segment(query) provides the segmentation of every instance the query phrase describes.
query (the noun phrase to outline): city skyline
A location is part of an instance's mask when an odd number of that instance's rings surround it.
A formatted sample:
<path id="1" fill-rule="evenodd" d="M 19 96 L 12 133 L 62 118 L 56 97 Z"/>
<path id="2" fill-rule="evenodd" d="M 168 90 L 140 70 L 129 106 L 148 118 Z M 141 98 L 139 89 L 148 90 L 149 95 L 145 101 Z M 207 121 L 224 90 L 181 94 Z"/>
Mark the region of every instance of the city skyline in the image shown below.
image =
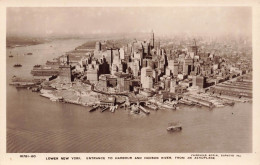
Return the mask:
<path id="1" fill-rule="evenodd" d="M 158 7 L 130 7 L 126 8 L 122 7 L 112 7 L 108 8 L 98 7 L 80 7 L 59 8 L 55 7 L 49 8 L 7 8 L 7 35 L 24 35 L 40 37 L 49 36 L 59 36 L 74 35 L 79 36 L 108 34 L 123 33 L 148 33 L 152 30 L 159 35 L 173 35 L 183 33 L 195 35 L 198 34 L 207 34 L 212 36 L 229 34 L 238 35 L 244 35 L 251 36 L 252 28 L 252 9 L 249 7 L 163 7 L 163 9 Z"/>

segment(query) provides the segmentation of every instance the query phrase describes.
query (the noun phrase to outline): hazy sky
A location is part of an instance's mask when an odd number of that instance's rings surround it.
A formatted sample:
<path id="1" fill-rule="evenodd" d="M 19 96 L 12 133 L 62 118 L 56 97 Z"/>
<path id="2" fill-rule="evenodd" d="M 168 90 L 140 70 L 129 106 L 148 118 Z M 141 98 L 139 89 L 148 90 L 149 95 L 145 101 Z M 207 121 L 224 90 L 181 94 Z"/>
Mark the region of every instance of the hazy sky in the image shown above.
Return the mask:
<path id="1" fill-rule="evenodd" d="M 37 8 L 34 7 L 30 8 L 7 8 L 7 34 L 26 34 L 43 36 L 47 34 L 61 35 L 66 34 L 80 34 L 84 35 L 91 33 L 108 33 L 112 32 L 116 33 L 121 32 L 149 32 L 152 28 L 156 34 L 166 34 L 189 33 L 193 34 L 197 33 L 201 34 L 205 33 L 215 35 L 230 33 L 231 34 L 251 34 L 252 20 L 251 11 L 251 7 L 147 7 L 123 8 L 119 7 L 109 8 L 92 7 L 64 8 Z"/>

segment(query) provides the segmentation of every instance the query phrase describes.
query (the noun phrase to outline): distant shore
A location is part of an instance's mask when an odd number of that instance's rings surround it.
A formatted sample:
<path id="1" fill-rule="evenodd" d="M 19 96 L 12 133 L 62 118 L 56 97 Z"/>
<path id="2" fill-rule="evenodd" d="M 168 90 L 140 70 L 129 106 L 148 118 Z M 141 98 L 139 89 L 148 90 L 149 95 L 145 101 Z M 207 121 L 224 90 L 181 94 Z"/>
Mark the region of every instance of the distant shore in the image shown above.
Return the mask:
<path id="1" fill-rule="evenodd" d="M 50 41 L 50 39 L 42 38 L 25 37 L 7 37 L 6 40 L 6 47 L 9 48 L 22 47 L 26 46 L 35 45 L 42 44 Z"/>

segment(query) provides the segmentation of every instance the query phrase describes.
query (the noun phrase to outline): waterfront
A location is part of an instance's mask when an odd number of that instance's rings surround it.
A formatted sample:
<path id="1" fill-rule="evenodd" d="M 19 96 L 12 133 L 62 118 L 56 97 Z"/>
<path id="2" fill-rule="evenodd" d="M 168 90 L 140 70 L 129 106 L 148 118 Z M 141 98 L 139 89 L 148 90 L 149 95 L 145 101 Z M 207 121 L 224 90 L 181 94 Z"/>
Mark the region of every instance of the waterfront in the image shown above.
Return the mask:
<path id="1" fill-rule="evenodd" d="M 232 107 L 215 108 L 212 110 L 205 108 L 182 106 L 177 111 L 165 110 L 151 111 L 151 115 L 135 115 L 126 110 L 120 109 L 113 113 L 108 112 L 100 113 L 99 112 L 89 113 L 87 108 L 75 105 L 53 102 L 34 93 L 28 90 L 18 90 L 14 87 L 7 85 L 7 152 L 251 152 L 252 148 L 252 103 L 237 103 Z M 73 49 L 84 42 L 75 40 L 61 40 L 48 43 L 26 47 L 20 47 L 11 50 L 14 56 L 19 53 L 19 61 L 23 64 L 23 68 L 12 68 L 16 58 L 8 58 L 10 51 L 7 51 L 7 84 L 13 75 L 25 76 L 30 76 L 30 71 L 35 64 L 44 64 L 46 61 L 58 56 L 65 52 Z M 177 121 L 182 122 L 183 128 L 182 132 L 176 133 L 167 133 L 166 129 L 168 122 Z M 28 52 L 32 52 L 33 56 L 20 55 Z"/>

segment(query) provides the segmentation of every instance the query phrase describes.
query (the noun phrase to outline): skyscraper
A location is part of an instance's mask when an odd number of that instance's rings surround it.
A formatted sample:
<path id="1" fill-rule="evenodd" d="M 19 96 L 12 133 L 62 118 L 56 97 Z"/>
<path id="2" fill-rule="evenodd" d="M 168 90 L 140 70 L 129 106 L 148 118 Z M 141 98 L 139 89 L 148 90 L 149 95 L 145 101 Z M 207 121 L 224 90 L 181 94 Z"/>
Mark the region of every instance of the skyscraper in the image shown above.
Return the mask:
<path id="1" fill-rule="evenodd" d="M 150 42 L 151 48 L 154 48 L 154 34 L 153 29 L 150 34 Z"/>

